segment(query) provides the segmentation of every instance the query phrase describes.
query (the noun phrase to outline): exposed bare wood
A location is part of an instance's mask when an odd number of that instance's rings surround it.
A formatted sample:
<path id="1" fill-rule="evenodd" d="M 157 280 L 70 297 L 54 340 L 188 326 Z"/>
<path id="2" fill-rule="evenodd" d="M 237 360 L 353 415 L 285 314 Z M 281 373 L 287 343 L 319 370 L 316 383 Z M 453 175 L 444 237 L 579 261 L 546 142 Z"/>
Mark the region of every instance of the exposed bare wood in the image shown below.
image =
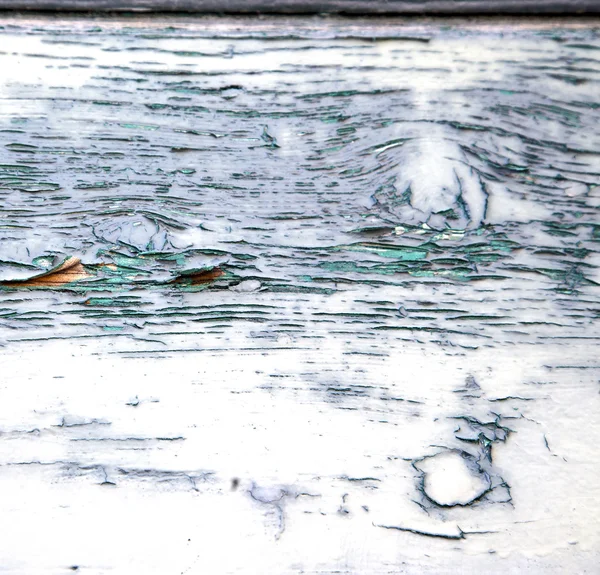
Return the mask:
<path id="1" fill-rule="evenodd" d="M 414 15 L 435 14 L 446 15 L 469 14 L 473 15 L 494 14 L 581 14 L 600 12 L 600 3 L 596 0 L 124 0 L 0 0 L 0 9 L 35 10 L 47 10 L 140 12 L 173 11 L 199 13 L 223 13 L 227 14 L 246 13 L 312 14 L 324 13 L 366 15 Z"/>

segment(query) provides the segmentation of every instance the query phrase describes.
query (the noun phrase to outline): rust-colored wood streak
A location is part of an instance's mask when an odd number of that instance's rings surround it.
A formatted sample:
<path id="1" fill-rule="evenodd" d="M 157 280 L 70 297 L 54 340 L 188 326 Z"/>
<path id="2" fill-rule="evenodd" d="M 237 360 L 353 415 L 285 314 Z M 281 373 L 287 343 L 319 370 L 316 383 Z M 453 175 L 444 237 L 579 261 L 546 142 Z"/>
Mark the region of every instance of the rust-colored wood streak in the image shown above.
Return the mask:
<path id="1" fill-rule="evenodd" d="M 172 283 L 179 284 L 201 285 L 210 283 L 226 274 L 222 269 L 215 266 L 215 268 L 200 270 L 192 270 L 180 275 L 173 280 Z"/>
<path id="2" fill-rule="evenodd" d="M 86 271 L 79 258 L 75 257 L 70 257 L 58 266 L 46 272 L 27 279 L 15 281 L 6 281 L 0 282 L 5 288 L 50 288 L 59 287 L 76 282 L 83 279 L 91 277 L 91 274 Z"/>

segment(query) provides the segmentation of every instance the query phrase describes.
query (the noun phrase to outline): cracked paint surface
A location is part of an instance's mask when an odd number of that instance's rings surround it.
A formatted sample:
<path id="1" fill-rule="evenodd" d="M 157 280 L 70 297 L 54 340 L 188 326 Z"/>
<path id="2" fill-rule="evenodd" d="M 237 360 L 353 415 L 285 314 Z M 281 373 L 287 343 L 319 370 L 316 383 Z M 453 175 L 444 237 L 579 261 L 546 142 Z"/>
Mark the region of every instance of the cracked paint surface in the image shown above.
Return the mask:
<path id="1" fill-rule="evenodd" d="M 600 206 L 599 26 L 596 20 L 460 22 L 266 18 L 3 18 L 0 22 L 0 395 L 1 568 L 10 573 L 455 573 L 459 563 L 464 573 L 594 573 L 600 560 L 598 463 L 600 439 L 598 343 Z"/>

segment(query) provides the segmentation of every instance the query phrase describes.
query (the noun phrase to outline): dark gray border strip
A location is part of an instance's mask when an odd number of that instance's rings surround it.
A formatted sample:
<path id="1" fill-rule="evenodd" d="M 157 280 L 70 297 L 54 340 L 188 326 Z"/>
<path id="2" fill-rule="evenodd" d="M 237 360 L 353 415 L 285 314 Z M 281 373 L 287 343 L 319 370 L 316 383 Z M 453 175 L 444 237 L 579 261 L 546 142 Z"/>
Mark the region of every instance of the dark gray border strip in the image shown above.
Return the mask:
<path id="1" fill-rule="evenodd" d="M 172 12 L 241 14 L 245 13 L 300 14 L 331 13 L 373 15 L 429 15 L 542 14 L 600 14 L 600 0 L 0 0 L 0 10 L 73 11 L 130 12 Z"/>

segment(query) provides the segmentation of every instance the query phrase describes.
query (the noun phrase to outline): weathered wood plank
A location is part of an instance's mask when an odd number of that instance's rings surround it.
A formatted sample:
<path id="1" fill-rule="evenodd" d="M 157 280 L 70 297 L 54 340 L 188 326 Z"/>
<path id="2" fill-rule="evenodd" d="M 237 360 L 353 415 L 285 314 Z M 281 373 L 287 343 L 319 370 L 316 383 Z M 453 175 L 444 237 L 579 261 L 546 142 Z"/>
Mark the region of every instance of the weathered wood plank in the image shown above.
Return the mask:
<path id="1" fill-rule="evenodd" d="M 0 9 L 35 10 L 106 11 L 174 11 L 198 13 L 221 13 L 231 14 L 241 13 L 310 14 L 326 13 L 370 15 L 422 15 L 441 14 L 445 15 L 470 14 L 583 14 L 600 12 L 600 2 L 596 0 L 125 0 L 0 0 Z"/>
<path id="2" fill-rule="evenodd" d="M 378 573 L 592 573 L 598 564 L 600 486 L 597 481 L 600 432 L 598 357 L 600 153 L 599 116 L 600 40 L 596 20 L 467 22 L 381 20 L 367 25 L 344 19 L 95 18 L 42 19 L 3 17 L 0 61 L 0 342 L 1 346 L 0 479 L 3 488 L 0 563 L 8 573 Z"/>

